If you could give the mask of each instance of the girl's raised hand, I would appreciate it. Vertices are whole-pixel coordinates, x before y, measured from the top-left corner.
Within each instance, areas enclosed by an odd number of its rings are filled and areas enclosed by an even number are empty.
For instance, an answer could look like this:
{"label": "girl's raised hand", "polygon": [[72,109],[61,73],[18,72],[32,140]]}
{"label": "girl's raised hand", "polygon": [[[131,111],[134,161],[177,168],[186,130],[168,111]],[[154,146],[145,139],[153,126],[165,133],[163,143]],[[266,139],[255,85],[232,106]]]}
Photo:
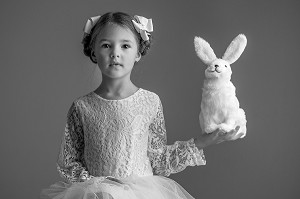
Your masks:
{"label": "girl's raised hand", "polygon": [[[237,126],[236,128],[228,132],[225,132],[225,131],[221,129],[217,129],[211,133],[207,134],[208,133],[202,133],[202,134],[199,138],[195,139],[195,144],[197,148],[202,149],[210,145],[217,144],[218,144],[225,141],[231,141],[238,131],[240,127],[241,126]],[[243,135],[241,134],[238,138],[239,138]],[[234,140],[237,139],[236,137]]]}

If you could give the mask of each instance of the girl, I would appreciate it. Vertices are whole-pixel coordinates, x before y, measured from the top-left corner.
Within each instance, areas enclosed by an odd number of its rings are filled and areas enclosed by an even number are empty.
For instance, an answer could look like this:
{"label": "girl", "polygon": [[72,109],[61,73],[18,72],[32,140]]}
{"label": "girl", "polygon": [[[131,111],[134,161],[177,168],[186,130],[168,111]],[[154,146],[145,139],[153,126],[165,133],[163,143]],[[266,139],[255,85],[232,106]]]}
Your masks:
{"label": "girl", "polygon": [[151,45],[152,20],[137,16],[132,17],[124,13],[109,13],[89,19],[85,26],[83,42],[84,48],[84,54],[90,58],[92,62],[97,63],[102,73],[102,82],[96,90],[74,100],[69,110],[57,165],[58,172],[67,181],[57,183],[42,192],[43,198],[64,199],[96,199],[100,198],[127,199],[182,199],[193,198],[177,182],[162,176],[168,176],[172,173],[180,172],[188,166],[202,165],[206,163],[202,149],[207,146],[229,140],[236,134],[237,129],[227,132],[218,130],[208,135],[204,134],[198,139],[191,139],[187,141],[178,141],[171,145],[166,145],[166,132],[162,105],[158,96],[154,93],[138,87],[131,82],[130,75],[135,63],[139,61],[147,52]]}

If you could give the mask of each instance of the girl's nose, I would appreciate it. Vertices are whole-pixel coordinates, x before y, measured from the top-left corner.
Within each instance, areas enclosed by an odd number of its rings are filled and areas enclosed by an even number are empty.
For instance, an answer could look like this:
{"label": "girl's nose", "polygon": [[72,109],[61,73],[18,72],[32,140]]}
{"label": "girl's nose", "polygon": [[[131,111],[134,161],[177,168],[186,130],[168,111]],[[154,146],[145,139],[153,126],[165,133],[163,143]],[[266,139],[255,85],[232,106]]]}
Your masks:
{"label": "girl's nose", "polygon": [[111,52],[111,56],[110,54],[111,58],[121,57],[120,56],[120,54],[119,49],[115,48],[113,48]]}

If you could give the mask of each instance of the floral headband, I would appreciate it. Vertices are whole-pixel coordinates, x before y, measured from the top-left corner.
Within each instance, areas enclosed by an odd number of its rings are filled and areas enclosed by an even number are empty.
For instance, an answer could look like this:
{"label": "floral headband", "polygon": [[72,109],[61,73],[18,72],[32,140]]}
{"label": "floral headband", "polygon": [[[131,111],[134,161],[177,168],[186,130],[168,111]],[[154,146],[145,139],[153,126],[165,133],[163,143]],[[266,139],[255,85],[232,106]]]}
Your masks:
{"label": "floral headband", "polygon": [[[148,19],[144,17],[135,15],[134,18],[138,21],[132,20],[134,26],[136,30],[141,36],[144,41],[148,41],[150,33],[148,32],[153,32],[153,28],[152,19]],[[100,15],[98,16],[92,17],[88,19],[85,25],[84,30],[84,37],[85,37],[90,34],[91,30],[95,25],[100,18],[101,17]]]}

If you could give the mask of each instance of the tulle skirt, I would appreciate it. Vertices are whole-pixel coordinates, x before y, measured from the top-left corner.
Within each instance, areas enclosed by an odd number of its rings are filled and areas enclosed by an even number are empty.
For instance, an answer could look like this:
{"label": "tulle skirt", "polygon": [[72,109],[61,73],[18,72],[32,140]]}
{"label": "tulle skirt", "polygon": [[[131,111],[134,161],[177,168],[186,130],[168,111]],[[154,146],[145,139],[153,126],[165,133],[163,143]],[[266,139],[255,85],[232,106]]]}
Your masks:
{"label": "tulle skirt", "polygon": [[81,182],[70,184],[62,182],[58,182],[54,184],[49,188],[42,191],[41,198],[44,199],[193,199],[193,197],[183,188],[177,183],[173,180],[165,177],[159,176],[148,176],[144,177],[130,176],[130,177],[117,181],[109,179],[102,177],[96,177],[84,182]]}

